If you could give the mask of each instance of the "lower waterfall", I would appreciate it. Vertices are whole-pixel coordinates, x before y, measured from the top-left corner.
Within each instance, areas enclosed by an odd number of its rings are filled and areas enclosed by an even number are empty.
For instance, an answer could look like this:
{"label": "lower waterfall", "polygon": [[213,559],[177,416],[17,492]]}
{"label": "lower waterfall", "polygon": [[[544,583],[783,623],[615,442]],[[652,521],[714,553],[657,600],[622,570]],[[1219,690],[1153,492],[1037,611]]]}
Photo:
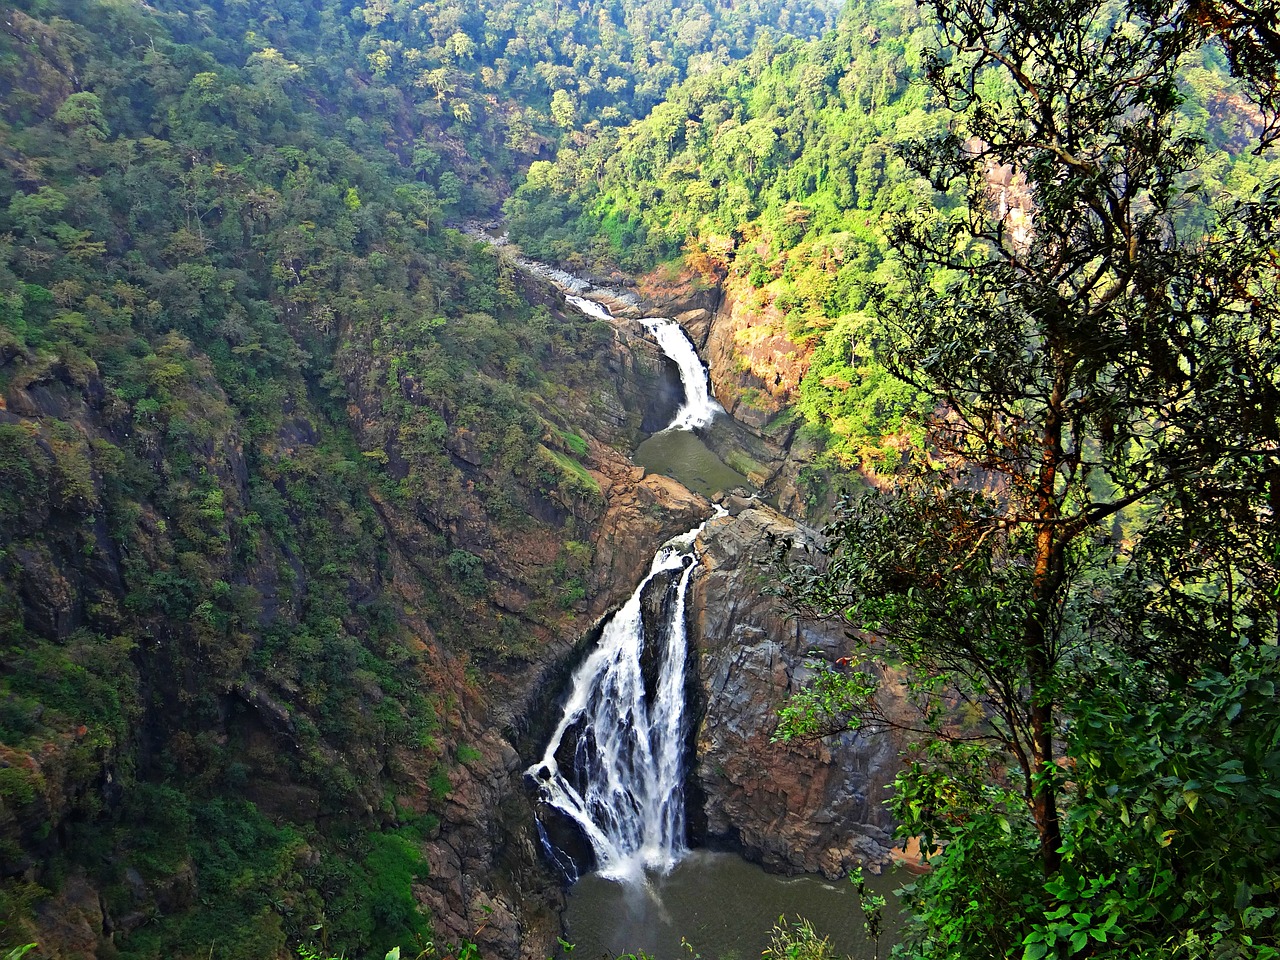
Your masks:
{"label": "lower waterfall", "polygon": [[[646,870],[668,871],[686,851],[683,779],[683,760],[687,731],[684,700],[686,654],[685,596],[696,559],[692,546],[703,525],[666,543],[659,550],[644,581],[604,627],[598,645],[573,674],[564,712],[541,759],[526,771],[538,784],[542,801],[570,819],[590,842],[599,874],[614,880],[641,881]],[[672,601],[664,604],[657,637],[646,637],[642,601],[647,586],[656,578],[679,569]],[[582,868],[551,842],[540,820],[539,831],[549,856],[575,881]],[[653,650],[658,662],[657,682],[646,683],[644,659],[646,648]]]}

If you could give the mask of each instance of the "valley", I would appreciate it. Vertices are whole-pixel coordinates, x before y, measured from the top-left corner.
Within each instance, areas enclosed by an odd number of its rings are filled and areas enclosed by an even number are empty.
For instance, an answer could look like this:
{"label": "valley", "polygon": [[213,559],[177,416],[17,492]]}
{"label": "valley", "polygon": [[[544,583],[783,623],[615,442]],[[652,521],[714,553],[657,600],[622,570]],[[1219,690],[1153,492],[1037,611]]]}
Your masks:
{"label": "valley", "polygon": [[[534,960],[596,954],[833,956],[798,920],[774,929],[731,918],[776,910],[843,916],[834,950],[935,960],[975,957],[1270,957],[1280,948],[1277,659],[1280,472],[1278,107],[1275,28],[1256,4],[862,2],[581,0],[430,0],[17,0],[0,13],[0,955],[63,960],[358,958]],[[876,898],[903,881],[904,918],[872,946]],[[848,877],[905,859],[918,873],[871,878],[861,914]]]}

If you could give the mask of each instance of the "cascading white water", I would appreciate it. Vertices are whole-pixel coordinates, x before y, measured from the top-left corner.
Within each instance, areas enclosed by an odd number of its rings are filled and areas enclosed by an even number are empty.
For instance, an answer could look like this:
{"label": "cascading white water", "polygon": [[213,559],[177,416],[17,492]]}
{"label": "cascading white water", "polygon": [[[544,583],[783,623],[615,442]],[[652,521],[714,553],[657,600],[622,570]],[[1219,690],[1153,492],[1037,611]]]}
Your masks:
{"label": "cascading white water", "polygon": [[[676,363],[685,393],[685,401],[665,430],[692,430],[710,425],[717,414],[724,413],[723,407],[716,401],[711,392],[708,374],[687,334],[677,322],[669,318],[651,317],[640,321],[654,337],[665,354]],[[568,295],[565,300],[587,315],[599,319],[610,320],[612,316],[608,309],[597,302],[575,295]]]}
{"label": "cascading white water", "polygon": [[603,305],[599,303],[574,294],[567,294],[566,301],[586,315],[596,319],[609,321],[613,319],[612,313]]}
{"label": "cascading white water", "polygon": [[[645,870],[668,871],[684,853],[683,755],[686,736],[684,694],[686,653],[685,596],[696,558],[691,549],[701,526],[664,544],[653,560],[648,576],[604,627],[598,645],[574,673],[563,715],[541,759],[526,772],[538,783],[543,801],[571,819],[583,831],[594,851],[597,869],[605,878],[641,882]],[[683,567],[658,640],[660,667],[655,689],[647,693],[642,662],[646,641],[641,605],[644,589],[654,578]],[[566,770],[557,756],[569,757],[562,749],[569,734],[576,737]],[[553,849],[548,852],[563,865],[567,859]]]}
{"label": "cascading white water", "polygon": [[587,281],[562,270],[522,257],[517,257],[514,262],[528,272],[544,278],[567,293],[576,295],[585,292],[591,288],[591,284]]}
{"label": "cascading white water", "polygon": [[[698,562],[692,546],[701,526],[664,544],[653,560],[650,571],[625,604],[604,626],[597,646],[574,673],[564,712],[541,759],[526,772],[538,785],[543,803],[569,818],[591,843],[597,871],[606,878],[641,883],[647,869],[667,873],[686,851],[683,779],[683,756],[687,734],[684,697],[686,655],[685,598],[692,571]],[[686,398],[666,430],[692,430],[709,424],[723,409],[711,395],[707,373],[683,329],[673,319],[651,318],[641,321],[678,366]],[[641,596],[654,579],[682,569],[656,638],[646,638]],[[607,307],[577,295],[583,288],[569,287],[564,277],[548,277],[568,291],[567,301],[591,318],[612,320]],[[540,821],[538,830],[551,857],[575,880],[579,867],[552,842]],[[657,682],[646,687],[644,656],[647,648],[658,658]]]}
{"label": "cascading white water", "polygon": [[665,353],[675,361],[678,367],[686,398],[667,430],[692,430],[710,425],[717,414],[724,413],[724,409],[711,394],[708,374],[687,334],[677,322],[669,318],[645,318],[640,321],[654,336]]}

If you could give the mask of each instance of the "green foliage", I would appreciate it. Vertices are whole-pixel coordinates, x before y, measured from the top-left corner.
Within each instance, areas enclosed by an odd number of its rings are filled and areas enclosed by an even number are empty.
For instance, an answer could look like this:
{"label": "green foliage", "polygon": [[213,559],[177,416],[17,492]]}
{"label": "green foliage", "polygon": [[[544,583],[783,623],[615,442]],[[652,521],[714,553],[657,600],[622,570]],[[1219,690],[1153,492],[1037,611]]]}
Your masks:
{"label": "green foliage", "polygon": [[413,883],[426,877],[426,864],[419,848],[421,833],[417,827],[407,827],[393,832],[372,834],[366,839],[367,846],[362,856],[333,863],[322,882],[335,888],[328,912],[327,932],[331,942],[345,944],[349,950],[366,950],[377,944],[398,943],[408,948],[431,937],[431,925],[419,910],[411,889]]}
{"label": "green foliage", "polygon": [[809,665],[817,671],[814,680],[793,696],[779,712],[779,725],[773,741],[788,741],[794,738],[807,739],[829,735],[846,730],[856,730],[862,725],[861,708],[874,694],[878,687],[873,676],[859,671],[827,669],[825,663],[815,662]]}
{"label": "green foliage", "polygon": [[226,957],[248,958],[277,953],[284,947],[288,933],[281,914],[298,923],[308,906],[296,862],[305,849],[304,841],[293,829],[276,827],[249,803],[223,799],[194,803],[176,788],[140,786],[136,803],[154,815],[143,832],[132,835],[140,868],[159,880],[190,860],[201,891],[209,892],[199,904],[165,924],[145,926],[123,945],[121,956],[135,958],[163,957],[215,942]]}
{"label": "green foliage", "polygon": [[1239,650],[1225,672],[1210,671],[1180,691],[1155,702],[1134,695],[1132,680],[1119,667],[1101,678],[1072,730],[1069,751],[1076,771],[1077,799],[1067,812],[1062,876],[1046,886],[1052,906],[1026,936],[1027,955],[1052,955],[1068,943],[1077,951],[1088,937],[1096,956],[1210,956],[1231,948],[1246,956],[1273,956],[1280,948],[1279,872],[1280,798],[1280,710],[1274,693],[1280,673],[1280,654],[1275,646]]}
{"label": "green foliage", "polygon": [[139,784],[131,796],[124,821],[132,824],[126,840],[130,863],[146,878],[164,882],[190,865],[194,870],[197,904],[174,919],[144,928],[122,945],[122,956],[140,958],[170,956],[214,943],[229,956],[257,957],[280,952],[287,941],[305,937],[311,929],[322,929],[326,940],[350,955],[393,941],[408,946],[430,939],[431,927],[412,895],[411,885],[426,875],[420,844],[433,823],[428,819],[410,822],[391,831],[351,832],[331,846],[290,826],[276,826],[251,803],[229,799],[195,800],[173,785]]}
{"label": "green foliage", "polygon": [[[642,0],[581,6],[570,12],[545,2],[515,4],[492,0],[466,6],[453,0],[435,0],[410,10],[370,1],[356,4],[352,16],[366,31],[359,44],[368,70],[378,84],[393,84],[415,95],[417,112],[428,116],[452,113],[460,126],[500,124],[505,149],[532,159],[554,126],[568,131],[584,120],[592,127],[619,125],[647,113],[676,81],[749,52],[757,40],[775,30],[814,37],[830,26],[835,7],[825,4],[804,5],[776,0],[752,0],[729,8],[699,4],[658,5]],[[495,92],[517,95],[499,112],[487,99]]]}
{"label": "green foliage", "polygon": [[456,758],[457,762],[464,765],[468,765],[474,763],[483,757],[483,753],[478,749],[468,744],[459,744],[456,751]]}
{"label": "green foliage", "polygon": [[[571,617],[551,588],[526,617],[503,617],[485,600],[493,574],[535,594],[546,574],[504,565],[508,537],[572,543],[600,493],[583,464],[592,447],[557,402],[600,383],[609,345],[597,324],[530,305],[509,267],[443,223],[470,211],[488,212],[512,155],[543,143],[515,109],[497,108],[486,94],[452,98],[405,74],[403,90],[367,81],[377,37],[339,3],[219,4],[209,8],[23,0],[10,11],[0,42],[0,377],[6,422],[0,425],[0,793],[24,814],[0,825],[6,862],[39,862],[42,883],[55,888],[68,871],[128,863],[149,889],[104,874],[116,915],[156,914],[116,947],[132,956],[204,955],[215,941],[231,955],[264,956],[304,938],[323,919],[334,943],[351,951],[427,935],[409,888],[421,868],[418,835],[376,829],[399,785],[432,770],[433,803],[449,792],[451,690],[440,690],[438,642],[482,665],[529,650],[530,638]],[[153,889],[194,867],[198,898],[167,897],[161,917]],[[451,30],[445,85],[461,85],[454,68],[484,58]],[[566,463],[542,452],[561,436]]]}
{"label": "green foliage", "polygon": [[446,567],[464,594],[475,597],[484,596],[487,592],[487,582],[484,575],[484,564],[480,557],[463,550],[453,550],[446,559]]}
{"label": "green foliage", "polygon": [[1037,863],[1038,838],[1022,791],[997,785],[1000,771],[993,770],[990,752],[980,747],[935,741],[922,761],[913,761],[895,780],[890,808],[899,824],[897,837],[919,837],[923,854],[930,857],[931,870],[903,888],[901,897],[914,918],[905,944],[894,956],[933,957],[1015,957],[1025,931],[1019,918],[1036,917],[1042,908],[1043,875]]}
{"label": "green foliage", "polygon": [[[738,298],[781,312],[784,333],[810,362],[801,385],[787,394],[823,444],[819,464],[842,469],[861,466],[888,475],[925,440],[918,424],[933,411],[926,393],[889,375],[873,348],[877,335],[868,322],[868,294],[888,277],[886,224],[924,202],[948,211],[962,206],[962,191],[939,192],[904,161],[914,143],[943,136],[957,120],[921,80],[930,31],[913,5],[846,3],[835,30],[817,41],[763,44],[743,62],[686,80],[644,121],[618,132],[606,130],[560,154],[554,163],[536,163],[505,209],[512,236],[526,251],[549,260],[611,260],[638,271],[683,253],[688,264],[724,282]],[[1209,50],[1200,68],[1183,72],[1192,95],[1180,109],[1179,123],[1203,129],[1213,151],[1200,165],[1206,196],[1227,187],[1243,195],[1276,171],[1275,156],[1248,154],[1243,114],[1229,107],[1231,82]]]}
{"label": "green foliage", "polygon": [[856,867],[848,876],[858,898],[859,908],[863,915],[863,927],[868,939],[873,945],[876,958],[880,956],[880,943],[884,933],[884,911],[887,905],[887,900],[882,894],[870,893],[866,878],[861,867]]}
{"label": "green foliage", "polygon": [[30,881],[19,878],[6,878],[0,885],[0,949],[11,950],[21,956],[27,952],[26,941],[30,940],[30,923],[34,905],[47,897],[49,891]]}
{"label": "green foliage", "polygon": [[[1185,124],[1181,75],[1211,28],[1181,10],[1137,4],[938,3],[931,4],[943,46],[924,55],[934,95],[956,114],[945,133],[922,121],[902,147],[910,168],[936,190],[891,224],[897,271],[863,285],[881,364],[911,390],[924,392],[926,455],[895,486],[843,504],[816,565],[791,559],[789,586],[800,606],[850,623],[854,659],[868,659],[904,696],[893,699],[829,669],[791,707],[782,730],[811,736],[873,719],[921,738],[890,802],[903,839],[917,838],[933,869],[905,891],[916,920],[898,954],[911,957],[1068,956],[1277,956],[1276,859],[1265,839],[1276,814],[1274,702],[1257,706],[1257,728],[1229,726],[1276,684],[1276,503],[1280,501],[1280,416],[1271,331],[1280,303],[1273,249],[1280,217],[1274,181],[1232,196],[1201,139]],[[1032,223],[993,200],[992,170],[1015,170]]]}
{"label": "green foliage", "polygon": [[588,448],[587,441],[579,435],[572,433],[560,433],[559,436],[574,457],[581,458],[586,457],[588,453]]}
{"label": "green foliage", "polygon": [[842,12],[836,31],[807,45],[791,42],[761,45],[745,62],[686,81],[645,121],[617,134],[606,131],[577,151],[563,151],[554,165],[537,163],[505,209],[512,236],[528,251],[546,258],[571,261],[580,253],[642,269],[681,253],[733,285],[743,284],[761,291],[760,300],[781,310],[786,336],[812,360],[800,386],[789,398],[823,439],[822,463],[844,468],[861,465],[890,473],[905,446],[921,442],[918,428],[899,438],[903,422],[927,413],[926,397],[891,378],[867,348],[866,285],[876,277],[885,253],[882,219],[914,199],[895,148],[922,127],[904,120],[924,115],[922,91],[906,82],[917,70],[924,34],[911,8],[849,4]]}
{"label": "green foliage", "polygon": [[22,519],[28,508],[25,492],[36,490],[46,483],[49,466],[45,457],[38,451],[31,432],[16,424],[1,424],[0,429],[0,517],[6,523],[13,523]]}
{"label": "green foliage", "polygon": [[789,921],[784,917],[780,917],[771,930],[769,944],[762,952],[762,956],[771,960],[835,960],[836,956],[835,951],[828,938],[819,936],[810,922],[802,918]]}
{"label": "green foliage", "polygon": [[1066,808],[1062,871],[1045,882],[1034,869],[1035,829],[1017,795],[992,786],[980,754],[949,749],[899,776],[893,807],[902,836],[917,836],[939,850],[931,871],[904,888],[903,898],[929,932],[906,956],[1134,957],[1275,956],[1280,927],[1275,904],[1277,883],[1275,839],[1280,818],[1280,719],[1274,694],[1278,666],[1275,646],[1239,652],[1226,673],[1211,673],[1156,703],[1142,696],[1130,667],[1103,672],[1078,706],[1066,755],[1075,791]]}

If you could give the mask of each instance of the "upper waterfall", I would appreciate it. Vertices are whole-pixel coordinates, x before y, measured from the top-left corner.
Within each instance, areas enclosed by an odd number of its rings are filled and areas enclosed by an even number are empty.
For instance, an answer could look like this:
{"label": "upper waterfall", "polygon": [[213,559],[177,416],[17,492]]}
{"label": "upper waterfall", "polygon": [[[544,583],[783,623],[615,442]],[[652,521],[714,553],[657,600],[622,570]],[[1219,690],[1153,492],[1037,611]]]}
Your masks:
{"label": "upper waterfall", "polygon": [[[674,319],[663,317],[647,317],[640,320],[669,358],[676,363],[686,399],[664,430],[695,430],[709,426],[717,415],[725,413],[724,407],[713,396],[708,372],[687,333]],[[514,256],[513,261],[523,270],[549,282],[565,293],[567,302],[589,317],[604,320],[614,320],[613,315],[606,306],[583,295],[595,289],[589,281],[560,269],[520,256]],[[507,245],[506,237],[494,238],[474,223],[467,231],[470,236],[484,243],[500,247]],[[638,302],[629,292],[610,290],[604,292],[631,302]]]}
{"label": "upper waterfall", "polygon": [[[692,430],[710,425],[717,415],[725,411],[712,395],[708,373],[684,329],[673,318],[651,317],[640,321],[653,336],[665,354],[676,363],[686,398],[665,430]],[[587,315],[600,319],[611,319],[612,315],[606,307],[599,303],[571,293],[565,298],[569,303]]]}

